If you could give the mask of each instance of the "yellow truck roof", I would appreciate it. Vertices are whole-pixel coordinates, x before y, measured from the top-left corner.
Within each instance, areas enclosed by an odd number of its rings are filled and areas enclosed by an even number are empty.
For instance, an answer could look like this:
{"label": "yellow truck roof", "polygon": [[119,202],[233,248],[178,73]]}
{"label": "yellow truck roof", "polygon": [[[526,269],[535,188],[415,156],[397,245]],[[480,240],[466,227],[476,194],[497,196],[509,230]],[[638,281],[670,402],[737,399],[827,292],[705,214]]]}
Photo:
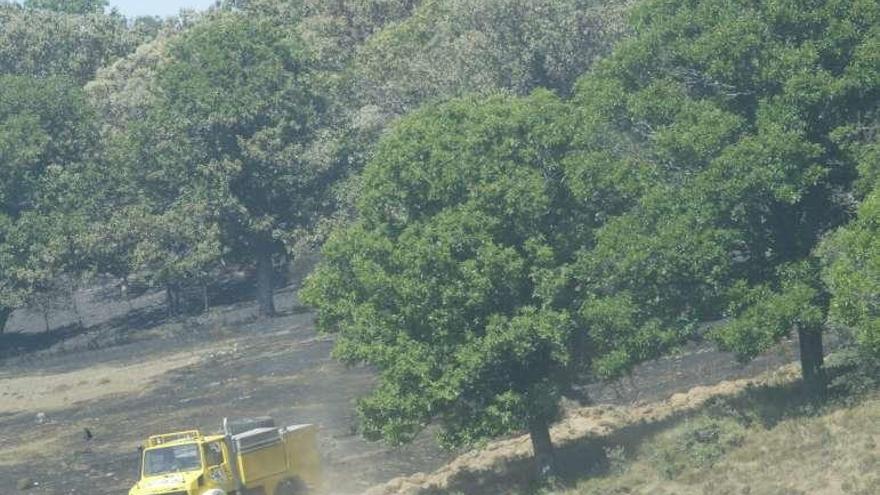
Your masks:
{"label": "yellow truck roof", "polygon": [[155,435],[149,437],[146,446],[147,449],[171,445],[177,445],[192,442],[211,442],[224,439],[224,436],[219,434],[205,436],[197,430],[186,431]]}
{"label": "yellow truck roof", "polygon": [[149,448],[167,445],[183,443],[188,442],[199,441],[203,439],[203,437],[199,430],[189,430],[183,431],[149,436],[146,447]]}

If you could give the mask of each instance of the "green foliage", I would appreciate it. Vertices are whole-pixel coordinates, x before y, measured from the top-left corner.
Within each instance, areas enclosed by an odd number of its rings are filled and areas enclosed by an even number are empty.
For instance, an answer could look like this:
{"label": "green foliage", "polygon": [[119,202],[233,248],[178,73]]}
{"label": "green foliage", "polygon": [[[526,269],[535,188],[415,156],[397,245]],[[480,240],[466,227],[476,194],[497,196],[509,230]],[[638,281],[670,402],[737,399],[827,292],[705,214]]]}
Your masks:
{"label": "green foliage", "polygon": [[322,63],[343,70],[347,70],[358,49],[373,35],[385,27],[408,19],[423,2],[419,0],[346,0],[335,2],[327,2],[320,0],[306,0],[301,2],[302,21],[296,25],[297,30]]}
{"label": "green foliage", "polygon": [[107,0],[25,0],[23,4],[25,8],[34,9],[41,9],[72,14],[79,14],[100,13],[106,8],[108,4]]}
{"label": "green foliage", "polygon": [[[312,75],[308,61],[298,41],[266,21],[230,13],[196,26],[169,45],[170,62],[161,66],[158,76],[160,97],[153,115],[156,124],[171,131],[184,153],[182,165],[169,161],[164,166],[181,169],[177,172],[196,177],[221,222],[225,245],[234,250],[261,242],[266,243],[309,222],[322,205],[323,187],[334,166],[332,158],[322,154],[317,129],[325,110],[325,103],[316,91],[317,80]],[[166,145],[158,139],[155,145],[161,148]]]}
{"label": "green foliage", "polygon": [[122,276],[142,270],[157,285],[171,287],[196,281],[200,283],[221,260],[267,260],[287,246],[333,204],[327,193],[338,169],[333,141],[320,128],[330,122],[328,104],[318,92],[322,80],[299,40],[270,19],[249,17],[237,12],[218,12],[176,36],[159,39],[105,71],[87,89],[105,120],[106,154],[91,178],[105,195],[91,239],[95,265]]}
{"label": "green foliage", "polygon": [[875,394],[880,388],[880,360],[876,351],[863,347],[850,347],[835,351],[829,355],[827,365],[833,377],[830,384],[831,389],[835,392],[838,402],[845,406],[850,407],[862,401],[867,397]]}
{"label": "green foliage", "polygon": [[99,69],[94,79],[83,86],[92,106],[96,109],[105,134],[126,131],[132,124],[144,120],[150,107],[155,104],[158,90],[156,76],[160,66],[168,61],[167,46],[167,38],[160,37],[137,47],[135,51],[106,67]]}
{"label": "green foliage", "polygon": [[877,295],[880,291],[880,225],[880,196],[875,191],[859,206],[857,218],[826,241],[822,247],[825,263],[824,279],[833,295],[830,306],[830,317],[835,323],[848,326],[854,329],[858,342],[865,348],[874,353],[880,353],[880,304],[877,300]]}
{"label": "green foliage", "polygon": [[225,9],[245,11],[248,15],[271,20],[297,33],[312,53],[320,66],[342,72],[349,70],[352,58],[363,43],[384,27],[406,19],[421,4],[422,0],[341,0],[330,2],[319,0],[228,0],[222,3]]}
{"label": "green foliage", "polygon": [[694,418],[685,419],[683,425],[657,439],[651,447],[650,456],[655,467],[668,479],[676,478],[686,471],[692,470],[696,471],[710,467],[723,458],[726,453],[740,445],[746,435],[746,428],[734,419],[707,415],[701,415]]}
{"label": "green foliage", "polygon": [[203,211],[204,205],[196,204],[176,204],[167,210],[153,215],[136,215],[131,211],[125,213],[134,223],[133,228],[140,241],[134,248],[132,254],[132,265],[147,275],[148,279],[158,286],[175,287],[185,284],[205,283],[210,269],[215,266],[222,252],[220,242],[219,228],[212,220],[210,212]]}
{"label": "green foliage", "polygon": [[822,291],[811,284],[816,280],[815,269],[802,263],[798,265],[783,265],[780,269],[781,286],[775,290],[767,285],[749,286],[744,282],[740,281],[733,286],[727,295],[731,303],[729,313],[737,316],[728,323],[718,326],[713,336],[723,347],[734,352],[742,359],[752,359],[761,352],[771,347],[790,332],[792,328],[819,328],[825,323],[824,302],[820,300]]}
{"label": "green foliage", "polygon": [[71,81],[61,78],[36,79],[28,76],[0,76],[0,166],[0,285],[0,306],[15,308],[76,258],[74,235],[79,219],[61,207],[71,172],[91,158],[97,139],[97,132],[81,91]]}
{"label": "green foliage", "polygon": [[540,86],[567,93],[575,79],[587,69],[596,58],[604,54],[622,30],[623,8],[620,3],[587,0],[545,1],[506,0],[476,1],[443,0],[421,3],[410,16],[400,22],[392,24],[369,38],[357,55],[355,69],[358,81],[368,101],[391,113],[404,113],[427,101],[435,101],[469,93],[490,93],[503,90],[523,95]]}
{"label": "green foliage", "polygon": [[591,326],[594,345],[615,351],[595,363],[595,373],[604,378],[614,378],[631,370],[634,364],[663,354],[693,335],[696,323],[707,316],[717,302],[719,288],[726,273],[725,263],[729,256],[730,233],[720,229],[708,227],[696,211],[670,191],[668,198],[660,198],[652,194],[635,203],[628,211],[611,219],[597,231],[595,247],[581,251],[572,271],[572,278],[581,286],[580,314]]}
{"label": "green foliage", "polygon": [[442,106],[429,107],[404,120],[381,143],[377,155],[365,171],[364,192],[358,204],[360,219],[353,225],[335,233],[325,246],[321,263],[302,291],[303,300],[319,308],[319,328],[339,334],[334,355],[350,363],[368,362],[380,369],[379,389],[359,403],[363,431],[370,437],[397,442],[409,441],[433,419],[443,424],[442,440],[451,445],[468,444],[511,431],[525,429],[532,418],[551,419],[557,412],[557,399],[578,363],[576,326],[571,312],[538,294],[536,281],[542,272],[558,268],[573,256],[572,248],[588,238],[586,229],[567,228],[587,211],[572,203],[559,168],[567,146],[570,125],[564,104],[550,94],[541,92],[525,99],[495,97],[487,100],[461,99]]}
{"label": "green foliage", "polygon": [[[433,418],[442,421],[450,444],[464,443],[526,425],[531,389],[525,384],[514,394],[477,373],[452,395],[464,404],[452,409],[435,390],[456,367],[456,351],[472,339],[494,334],[496,312],[516,320],[523,309],[558,312],[566,318],[560,348],[571,353],[556,365],[605,379],[622,375],[639,362],[662,354],[692,336],[702,320],[726,319],[712,334],[721,345],[748,359],[767,349],[794,328],[814,331],[824,324],[829,300],[817,269],[815,248],[824,234],[845,222],[850,204],[843,195],[872,152],[858,136],[858,110],[875,108],[877,93],[867,61],[877,9],[856,0],[803,7],[784,0],[763,3],[710,0],[683,2],[654,0],[635,7],[632,36],[579,81],[566,118],[572,128],[564,153],[500,154],[525,144],[516,111],[526,100],[492,99],[484,106],[467,99],[416,113],[385,138],[365,175],[357,224],[336,234],[326,247],[324,261],[303,295],[319,308],[321,328],[341,332],[337,353],[348,361],[374,363],[383,373],[379,392],[360,403],[367,433],[396,441],[407,440]],[[559,66],[586,68],[602,47],[566,31],[586,19],[608,22],[599,9],[577,17],[567,10],[585,5],[523,6],[500,2],[465,8],[460,4],[433,2],[420,5],[411,16],[374,34],[357,54],[355,70],[364,80],[367,97],[395,113],[463,91],[487,94],[500,88],[525,93],[538,84],[566,90],[571,75],[553,72],[555,48],[583,42],[598,51],[560,50],[584,57]],[[549,169],[541,176],[562,180],[566,213],[537,186],[542,182],[519,168],[486,176],[521,159]],[[489,109],[508,126],[471,124]],[[461,268],[464,262],[494,268],[492,277]],[[467,399],[471,390],[480,390],[485,400]],[[539,339],[542,327],[533,323],[528,331]],[[516,327],[499,326],[501,334],[517,333]],[[550,10],[538,17],[529,8]],[[552,377],[543,386],[565,382]],[[500,248],[485,251],[488,241]]]}
{"label": "green foliage", "polygon": [[0,76],[0,120],[3,124],[0,136],[0,155],[4,165],[0,171],[0,203],[4,214],[16,219],[22,211],[34,205],[35,193],[44,175],[53,167],[62,166],[71,159],[82,159],[88,144],[94,140],[93,129],[79,125],[87,112],[81,92],[67,80],[60,78],[40,79],[24,76]]}
{"label": "green foliage", "polygon": [[[97,69],[132,51],[141,43],[147,40],[151,33],[130,29],[123,17],[95,12],[82,15],[43,9],[37,10],[23,8],[13,3],[0,3],[0,56],[0,74],[28,75],[37,77],[64,76],[83,84],[93,78]],[[79,2],[66,2],[56,4],[73,5]]]}
{"label": "green foliage", "polygon": [[634,35],[617,46],[613,54],[579,82],[574,101],[583,114],[582,145],[590,151],[584,157],[631,171],[631,189],[639,198],[637,205],[611,221],[597,233],[596,249],[584,252],[576,276],[595,297],[626,298],[637,303],[624,324],[652,325],[652,318],[664,327],[678,327],[682,336],[695,321],[725,317],[728,323],[714,333],[720,344],[748,358],[766,349],[795,327],[822,327],[829,301],[817,269],[799,269],[794,281],[787,274],[793,267],[816,266],[815,249],[823,235],[846,221],[851,204],[840,191],[848,191],[870,151],[860,131],[861,116],[876,111],[878,91],[868,60],[876,35],[872,28],[880,14],[873,2],[852,1],[803,3],[784,0],[761,2],[710,0],[679,2],[656,0],[641,3],[633,10]]}

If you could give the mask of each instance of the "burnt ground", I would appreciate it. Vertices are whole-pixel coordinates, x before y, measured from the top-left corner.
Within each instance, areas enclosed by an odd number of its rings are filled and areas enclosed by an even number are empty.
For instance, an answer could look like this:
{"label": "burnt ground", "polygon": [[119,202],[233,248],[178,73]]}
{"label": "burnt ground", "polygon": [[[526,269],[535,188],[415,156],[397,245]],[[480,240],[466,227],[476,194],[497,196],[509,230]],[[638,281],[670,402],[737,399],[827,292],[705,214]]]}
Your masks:
{"label": "burnt ground", "polygon": [[[331,338],[315,335],[312,315],[296,303],[294,288],[287,287],[276,294],[281,316],[267,321],[256,320],[254,304],[245,301],[215,308],[207,315],[172,319],[162,318],[161,295],[144,293],[121,309],[117,301],[101,322],[91,322],[88,332],[74,332],[43,350],[0,361],[0,495],[19,493],[17,485],[26,479],[34,482],[26,493],[54,495],[71,494],[124,494],[136,477],[136,447],[148,434],[191,428],[216,431],[222,417],[272,415],[282,424],[310,422],[321,426],[320,445],[332,494],[355,494],[394,477],[438,468],[455,455],[439,449],[428,433],[404,448],[391,448],[362,440],[354,432],[353,402],[373,385],[373,374],[366,368],[347,368],[330,359]],[[628,404],[658,400],[696,386],[759,374],[797,357],[789,344],[744,366],[706,344],[695,344],[672,356],[643,365],[631,378],[612,385],[586,388],[594,403]],[[83,312],[101,308],[101,290],[82,298],[90,301]],[[125,309],[150,317],[145,322],[126,315]],[[93,432],[93,440],[84,439],[83,428]],[[29,321],[27,315],[18,315],[19,324]],[[55,388],[40,389],[47,382]]]}
{"label": "burnt ground", "polygon": [[[321,426],[320,448],[326,459],[327,477],[333,481],[334,493],[352,494],[399,474],[439,466],[450,454],[437,449],[429,437],[403,449],[391,449],[363,441],[354,434],[353,400],[370,389],[374,379],[368,369],[344,367],[329,358],[332,340],[314,334],[311,314],[294,307],[292,289],[278,293],[279,317],[268,321],[255,320],[251,303],[215,311],[213,315],[170,322],[128,337],[128,342],[97,349],[86,348],[42,353],[4,361],[0,370],[0,400],[10,401],[0,405],[0,494],[14,493],[20,480],[28,478],[38,484],[27,491],[34,494],[119,494],[127,492],[136,475],[136,446],[149,434],[193,428],[216,432],[222,417],[272,415],[280,424],[315,423]],[[196,361],[157,375],[146,384],[126,391],[124,383],[139,381],[138,373],[151,372],[171,355],[176,361],[182,355]],[[57,387],[31,397],[14,387],[16,380],[48,381],[60,376],[70,378]],[[121,382],[123,391],[95,397],[94,381],[107,387]],[[94,439],[85,441],[83,428],[91,430]],[[58,393],[70,398],[59,408]],[[100,334],[91,338],[100,342]]]}

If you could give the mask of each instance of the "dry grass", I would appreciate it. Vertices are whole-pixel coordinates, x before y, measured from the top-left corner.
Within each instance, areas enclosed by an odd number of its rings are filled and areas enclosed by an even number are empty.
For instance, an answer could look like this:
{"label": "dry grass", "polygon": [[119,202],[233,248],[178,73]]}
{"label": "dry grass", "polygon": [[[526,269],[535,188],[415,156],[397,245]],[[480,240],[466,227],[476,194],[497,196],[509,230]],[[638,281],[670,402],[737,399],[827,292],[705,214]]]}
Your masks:
{"label": "dry grass", "polygon": [[366,492],[371,495],[501,495],[641,495],[864,495],[880,493],[880,363],[845,351],[830,359],[831,396],[821,407],[804,399],[795,365],[753,379],[725,382],[709,387],[698,387],[660,402],[628,408],[594,407],[571,411],[568,417],[553,428],[561,476],[557,490],[536,487],[530,475],[533,471],[531,449],[525,436],[492,443],[483,449],[467,453],[434,473],[399,478]]}
{"label": "dry grass", "polygon": [[182,352],[159,359],[138,362],[88,367],[69,372],[50,374],[37,374],[0,378],[0,413],[45,412],[66,408],[80,402],[93,400],[116,394],[141,393],[148,389],[155,380],[168,372],[198,363],[204,356],[191,352]]}
{"label": "dry grass", "polygon": [[[665,400],[633,407],[597,406],[570,410],[565,418],[550,430],[565,479],[569,480],[591,475],[602,466],[603,449],[625,443],[630,450],[658,431],[662,431],[682,418],[703,410],[720,398],[747,398],[761,405],[763,391],[773,394],[790,386],[797,378],[797,367],[785,366],[776,370],[751,379],[724,381],[712,386],[698,386],[685,393],[675,394]],[[532,475],[534,471],[532,449],[527,435],[489,443],[486,447],[463,454],[433,473],[420,473],[395,479],[366,491],[365,495],[404,495],[445,494],[492,495],[516,493],[531,493]]]}
{"label": "dry grass", "polygon": [[[769,404],[766,397],[744,402],[722,402],[723,407],[711,407],[664,430],[636,445],[612,448],[613,455],[606,473],[580,482],[575,488],[557,493],[568,495],[648,494],[653,495],[872,495],[880,492],[880,396],[874,393],[863,397],[854,404],[850,401],[835,401],[819,410],[808,405],[793,405],[782,400]],[[718,423],[721,434],[706,433],[706,424]],[[701,440],[694,441],[694,433],[703,431]],[[707,450],[711,454],[702,459],[699,452]]]}

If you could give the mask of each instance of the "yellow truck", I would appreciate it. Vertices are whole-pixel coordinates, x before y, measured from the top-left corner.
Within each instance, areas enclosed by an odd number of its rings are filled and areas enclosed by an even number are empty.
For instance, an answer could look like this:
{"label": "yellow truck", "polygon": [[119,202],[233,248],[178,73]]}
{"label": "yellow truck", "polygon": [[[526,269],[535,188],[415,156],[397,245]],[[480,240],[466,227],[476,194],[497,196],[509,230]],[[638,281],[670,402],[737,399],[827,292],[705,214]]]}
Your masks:
{"label": "yellow truck", "polygon": [[257,418],[233,422],[223,419],[223,432],[215,435],[203,435],[198,429],[151,436],[141,449],[140,480],[129,490],[129,495],[300,495],[321,493],[321,468],[317,445],[317,427],[313,425],[296,425],[278,428],[271,418]]}

